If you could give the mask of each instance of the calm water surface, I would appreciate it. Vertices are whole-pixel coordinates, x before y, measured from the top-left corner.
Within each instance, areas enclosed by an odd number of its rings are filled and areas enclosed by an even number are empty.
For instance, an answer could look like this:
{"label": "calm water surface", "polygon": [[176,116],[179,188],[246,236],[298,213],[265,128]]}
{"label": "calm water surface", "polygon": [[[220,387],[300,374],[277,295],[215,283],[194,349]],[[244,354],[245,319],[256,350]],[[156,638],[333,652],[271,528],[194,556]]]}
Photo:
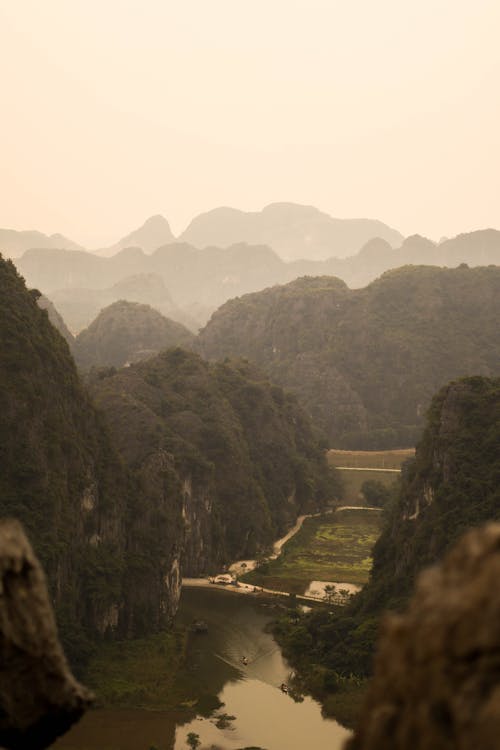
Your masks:
{"label": "calm water surface", "polygon": [[[185,713],[130,710],[97,710],[88,713],[77,726],[54,746],[54,750],[148,750],[152,745],[161,750],[187,750],[186,738],[190,731],[200,735],[201,747],[228,750],[256,746],[271,750],[302,750],[309,747],[326,747],[330,750],[340,750],[348,732],[333,720],[322,718],[319,704],[307,697],[298,703],[279,689],[280,683],[288,681],[291,671],[274,639],[264,630],[267,623],[277,615],[274,609],[264,606],[251,598],[211,589],[184,589],[177,620],[185,624],[201,618],[208,624],[209,633],[192,636],[185,669],[193,683],[193,695],[199,699],[200,715],[187,723]],[[223,713],[236,717],[224,729],[216,726],[217,716]],[[225,705],[215,711],[203,710],[203,706],[214,704],[216,697]],[[243,655],[248,659],[248,666],[241,664]]]}

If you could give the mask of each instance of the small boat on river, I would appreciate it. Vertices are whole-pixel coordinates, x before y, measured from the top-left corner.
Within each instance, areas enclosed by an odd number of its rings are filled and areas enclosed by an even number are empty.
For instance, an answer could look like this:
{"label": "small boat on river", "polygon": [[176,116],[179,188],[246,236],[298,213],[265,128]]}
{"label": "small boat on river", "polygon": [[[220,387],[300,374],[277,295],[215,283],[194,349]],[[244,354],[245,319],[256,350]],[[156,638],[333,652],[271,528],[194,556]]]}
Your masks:
{"label": "small boat on river", "polygon": [[203,620],[194,620],[190,627],[190,630],[195,633],[201,634],[208,633],[208,627],[207,623]]}
{"label": "small boat on river", "polygon": [[287,694],[288,692],[288,686],[284,683],[282,683],[280,687],[280,688],[282,692]]}

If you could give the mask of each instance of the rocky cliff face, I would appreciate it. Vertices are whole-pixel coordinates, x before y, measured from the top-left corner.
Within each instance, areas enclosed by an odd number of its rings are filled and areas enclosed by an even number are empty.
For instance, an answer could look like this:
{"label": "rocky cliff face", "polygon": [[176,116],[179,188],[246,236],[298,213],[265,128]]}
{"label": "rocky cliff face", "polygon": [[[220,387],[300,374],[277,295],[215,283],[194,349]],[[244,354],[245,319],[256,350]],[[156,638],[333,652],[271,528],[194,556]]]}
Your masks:
{"label": "rocky cliff face", "polygon": [[2,747],[14,750],[42,750],[50,745],[78,719],[91,702],[92,697],[74,678],[70,672],[57,636],[57,631],[44,573],[19,523],[2,520],[0,524],[0,582],[2,594],[0,598],[0,640],[2,655],[2,668],[0,672],[0,740]]}
{"label": "rocky cliff face", "polygon": [[184,536],[182,550],[182,564],[183,574],[188,577],[196,577],[221,566],[224,561],[222,553],[222,545],[217,543],[217,534],[214,534],[212,516],[215,512],[214,503],[214,491],[213,482],[209,480],[208,483],[193,482],[192,477],[185,477],[182,486],[182,516],[184,524]]}
{"label": "rocky cliff face", "polygon": [[423,567],[439,560],[451,544],[467,529],[500,517],[500,502],[498,448],[500,441],[500,378],[471,377],[449,384],[433,399],[425,432],[417,448],[415,460],[405,471],[399,502],[393,508],[386,527],[375,548],[371,587],[375,593],[379,586],[396,598],[407,594],[411,589],[418,571]]}
{"label": "rocky cliff face", "polygon": [[500,525],[492,524],[482,529],[473,531],[460,540],[441,564],[422,573],[408,608],[404,614],[387,616],[383,624],[375,661],[375,672],[358,729],[345,750],[414,750],[474,748],[493,750],[497,748],[500,729],[500,691],[498,677],[500,642],[498,623],[500,616],[500,596],[497,583],[500,575]]}

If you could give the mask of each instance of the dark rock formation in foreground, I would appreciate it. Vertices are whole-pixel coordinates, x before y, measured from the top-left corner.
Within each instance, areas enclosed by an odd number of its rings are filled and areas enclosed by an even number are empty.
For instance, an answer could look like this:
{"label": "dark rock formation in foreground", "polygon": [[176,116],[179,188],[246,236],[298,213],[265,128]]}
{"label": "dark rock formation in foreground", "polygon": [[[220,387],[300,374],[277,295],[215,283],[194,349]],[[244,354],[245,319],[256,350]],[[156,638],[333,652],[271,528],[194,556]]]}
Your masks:
{"label": "dark rock formation in foreground", "polygon": [[19,523],[11,520],[0,521],[0,745],[7,748],[27,750],[37,750],[48,747],[59,735],[64,733],[81,715],[90,702],[91,696],[72,676],[58,640],[56,626],[43,571]]}
{"label": "dark rock formation in foreground", "polygon": [[346,750],[461,750],[471,749],[492,750],[500,745],[500,591],[498,587],[500,576],[500,524],[492,524],[469,533],[458,542],[441,564],[422,573],[406,614],[388,616],[383,624],[376,657],[374,676],[359,729],[346,746]]}

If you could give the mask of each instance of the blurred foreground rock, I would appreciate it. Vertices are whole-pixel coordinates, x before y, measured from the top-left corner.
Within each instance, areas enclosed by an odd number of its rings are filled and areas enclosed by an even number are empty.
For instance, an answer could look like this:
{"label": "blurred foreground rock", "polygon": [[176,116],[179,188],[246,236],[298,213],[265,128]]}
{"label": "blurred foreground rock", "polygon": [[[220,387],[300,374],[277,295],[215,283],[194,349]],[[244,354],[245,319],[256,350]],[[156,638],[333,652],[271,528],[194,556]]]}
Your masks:
{"label": "blurred foreground rock", "polygon": [[58,639],[55,621],[49,598],[44,574],[19,523],[10,521],[0,521],[0,746],[26,750],[36,750],[47,747],[75,721],[79,718],[90,702],[91,695],[72,677]]}
{"label": "blurred foreground rock", "polygon": [[478,750],[500,748],[500,524],[492,524],[464,536],[448,554],[441,564],[422,573],[407,611],[402,615],[388,615],[382,625],[375,663],[375,673],[358,730],[346,746],[346,750]]}

